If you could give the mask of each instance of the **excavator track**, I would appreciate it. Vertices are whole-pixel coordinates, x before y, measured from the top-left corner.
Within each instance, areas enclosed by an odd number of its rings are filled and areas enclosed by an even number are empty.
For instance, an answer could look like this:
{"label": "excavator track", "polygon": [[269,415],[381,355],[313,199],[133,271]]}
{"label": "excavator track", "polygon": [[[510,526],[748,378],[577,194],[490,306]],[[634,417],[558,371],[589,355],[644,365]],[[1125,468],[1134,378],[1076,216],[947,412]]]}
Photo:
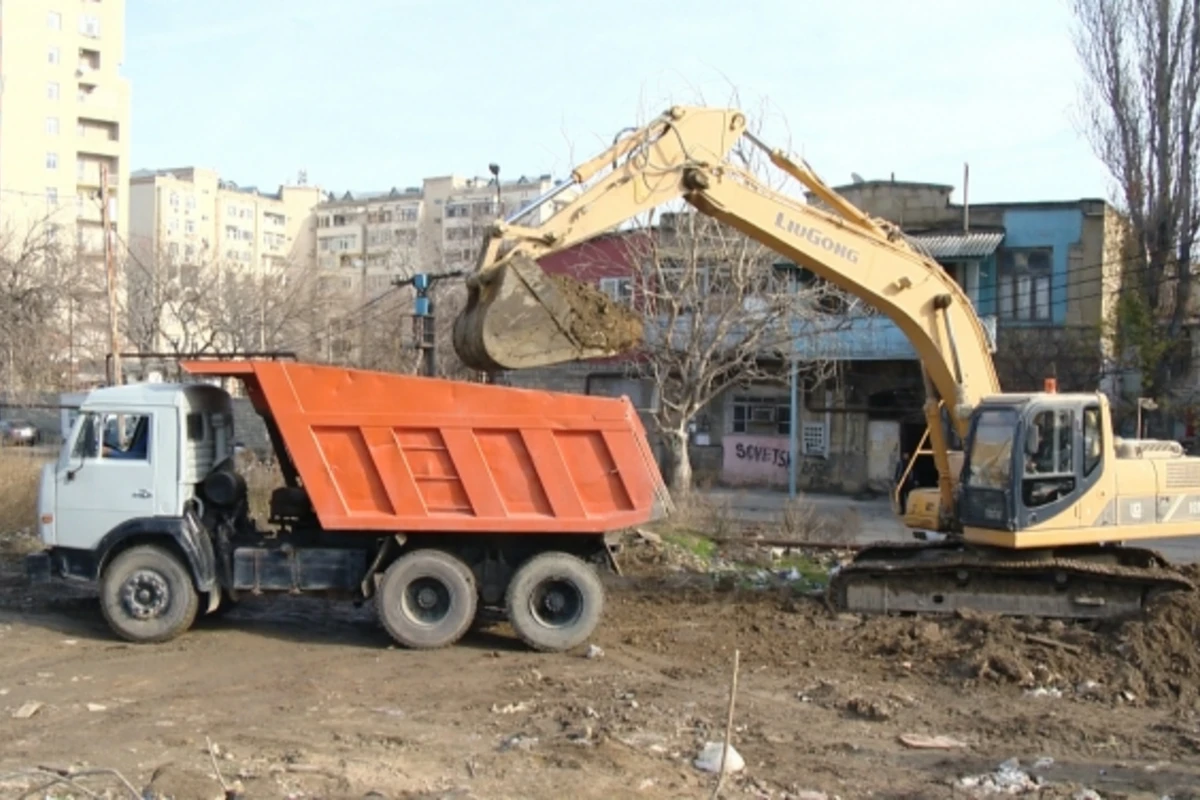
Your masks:
{"label": "excavator track", "polygon": [[872,545],[834,573],[826,592],[829,605],[836,611],[870,614],[904,613],[952,614],[965,609],[1006,615],[1070,619],[1105,619],[1138,615],[1154,597],[1169,591],[1194,590],[1196,586],[1153,550],[1110,546],[1086,546],[1030,551],[1016,551],[974,546],[955,541]]}

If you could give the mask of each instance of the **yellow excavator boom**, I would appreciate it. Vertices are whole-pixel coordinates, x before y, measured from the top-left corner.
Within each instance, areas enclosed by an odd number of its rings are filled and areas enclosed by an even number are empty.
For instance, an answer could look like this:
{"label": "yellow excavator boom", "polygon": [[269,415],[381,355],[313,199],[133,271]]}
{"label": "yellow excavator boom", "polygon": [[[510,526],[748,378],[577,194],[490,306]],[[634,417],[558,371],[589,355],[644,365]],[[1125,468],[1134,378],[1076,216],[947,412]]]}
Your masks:
{"label": "yellow excavator boom", "polygon": [[[1184,456],[1178,444],[1115,440],[1104,394],[1002,394],[993,363],[991,342],[967,295],[940,265],[913,246],[895,226],[865,214],[823,183],[806,165],[768,147],[746,131],[746,117],[732,109],[674,107],[579,168],[553,194],[577,193],[541,224],[525,227],[512,218],[494,226],[468,285],[470,302],[455,326],[454,345],[467,365],[485,370],[518,369],[620,354],[638,348],[644,333],[639,311],[608,302],[596,291],[564,277],[547,278],[537,259],[611,230],[635,215],[680,198],[702,213],[728,225],[879,310],[903,332],[917,353],[925,373],[927,435],[939,476],[938,492],[912,491],[904,518],[952,535],[914,547],[909,543],[880,543],[864,549],[832,576],[826,594],[836,609],[872,613],[899,611],[949,613],[968,608],[1008,614],[1111,619],[1143,608],[1158,593],[1195,587],[1152,551],[1108,544],[1122,540],[1194,535],[1200,511],[1200,460]],[[769,188],[727,157],[741,141],[760,149],[822,202],[809,205]],[[951,453],[943,416],[964,443],[965,452]]]}
{"label": "yellow excavator boom", "polygon": [[[962,289],[936,262],[914,249],[893,225],[867,216],[826,185],[807,167],[766,146],[746,130],[746,117],[738,110],[676,106],[574,171],[572,178],[524,210],[524,214],[575,187],[580,192],[540,226],[525,227],[505,221],[491,229],[475,273],[467,280],[468,302],[454,329],[454,346],[467,366],[486,371],[521,369],[622,354],[639,346],[645,325],[636,311],[609,302],[594,290],[563,277],[548,277],[535,260],[610,231],[634,216],[680,198],[702,212],[744,233],[881,311],[899,327],[913,345],[925,369],[932,393],[926,408],[944,512],[952,507],[953,478],[940,414],[943,403],[958,434],[964,436],[970,411],[983,397],[1000,391],[986,331]],[[742,141],[763,149],[775,165],[805,185],[832,210],[827,211],[793,199],[764,185],[750,172],[730,162],[728,155]]]}

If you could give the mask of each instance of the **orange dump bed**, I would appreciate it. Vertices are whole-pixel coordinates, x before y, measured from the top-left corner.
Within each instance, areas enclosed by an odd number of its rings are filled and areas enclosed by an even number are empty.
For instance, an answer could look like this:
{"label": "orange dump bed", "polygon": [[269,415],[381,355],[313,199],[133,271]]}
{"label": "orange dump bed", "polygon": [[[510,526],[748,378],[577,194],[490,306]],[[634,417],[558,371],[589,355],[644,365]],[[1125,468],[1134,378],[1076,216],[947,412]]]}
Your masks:
{"label": "orange dump bed", "polygon": [[628,399],[581,396],[293,362],[249,361],[184,361],[183,368],[195,375],[238,377],[258,412],[277,427],[286,453],[278,455],[291,461],[325,530],[547,533],[598,533],[644,523],[663,514],[670,502],[639,417]]}

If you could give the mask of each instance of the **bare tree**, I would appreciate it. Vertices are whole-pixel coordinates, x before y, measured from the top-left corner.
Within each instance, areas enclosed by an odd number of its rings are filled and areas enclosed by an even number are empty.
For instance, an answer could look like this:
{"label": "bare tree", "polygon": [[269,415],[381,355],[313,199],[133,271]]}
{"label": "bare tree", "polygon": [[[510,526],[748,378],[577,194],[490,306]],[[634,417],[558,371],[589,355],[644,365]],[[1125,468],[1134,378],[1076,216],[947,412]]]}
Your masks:
{"label": "bare tree", "polygon": [[322,301],[318,272],[308,266],[284,264],[256,271],[225,267],[220,272],[220,283],[206,310],[221,350],[232,353],[286,349],[283,344],[306,328],[313,311]]}
{"label": "bare tree", "polygon": [[[426,374],[423,321],[415,315],[415,292],[410,286],[392,290],[362,313],[353,324],[366,326],[363,337],[364,349],[357,365],[365,368],[407,374]],[[435,377],[468,379],[473,375],[457,357],[452,344],[452,328],[454,319],[465,305],[466,291],[461,278],[452,277],[434,281],[427,293],[433,308],[434,330],[433,345]]]}
{"label": "bare tree", "polygon": [[119,301],[123,335],[133,348],[140,353],[163,352],[175,354],[208,352],[218,349],[219,330],[214,323],[213,305],[221,284],[220,270],[215,263],[191,263],[164,249],[158,248],[151,252],[128,252],[124,262],[125,291]]}
{"label": "bare tree", "polygon": [[[620,237],[631,271],[628,298],[642,311],[647,324],[644,345],[626,367],[633,374],[649,380],[655,388],[656,400],[651,418],[668,451],[668,478],[673,493],[684,494],[692,488],[692,469],[688,449],[690,429],[697,417],[728,389],[760,382],[780,383],[788,381],[788,355],[794,339],[814,332],[813,324],[822,321],[821,300],[834,292],[822,283],[793,284],[788,273],[775,268],[782,261],[778,254],[714,219],[690,211],[664,214],[658,223]],[[799,364],[800,379],[813,384],[828,376],[828,361],[808,359]]]}
{"label": "bare tree", "polygon": [[1131,357],[1143,375],[1144,393],[1158,396],[1169,389],[1168,383],[1190,367],[1191,349],[1182,333],[1192,307],[1194,245],[1200,230],[1200,188],[1197,184],[1200,78],[1200,0],[1071,0],[1076,20],[1076,46],[1085,71],[1086,126],[1095,150],[1117,183],[1117,203],[1129,221],[1125,274],[1126,290],[1121,293],[1116,327],[1118,351]]}
{"label": "bare tree", "polygon": [[1002,326],[998,332],[998,344],[995,362],[1001,385],[1011,392],[1041,391],[1046,377],[1051,376],[1056,379],[1059,391],[1072,392],[1094,392],[1106,376],[1104,360],[1096,342],[1105,334],[1099,326],[1066,326],[1049,337],[1044,329],[1029,329]]}
{"label": "bare tree", "polygon": [[8,392],[60,388],[68,384],[71,342],[64,332],[68,305],[67,301],[77,266],[74,252],[65,245],[51,214],[33,219],[25,228],[16,231],[9,225],[0,236],[0,354],[3,359],[3,382]]}

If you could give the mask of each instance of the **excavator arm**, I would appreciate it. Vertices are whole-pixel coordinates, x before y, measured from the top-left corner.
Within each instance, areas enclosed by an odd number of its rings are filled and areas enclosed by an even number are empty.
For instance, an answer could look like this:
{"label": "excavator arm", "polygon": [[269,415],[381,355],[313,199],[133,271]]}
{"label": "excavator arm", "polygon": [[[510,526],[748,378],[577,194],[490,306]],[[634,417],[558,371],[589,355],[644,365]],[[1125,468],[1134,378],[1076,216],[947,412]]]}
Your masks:
{"label": "excavator arm", "polygon": [[[490,233],[476,272],[468,280],[468,304],[455,325],[454,344],[465,364],[482,370],[519,369],[621,354],[639,345],[641,320],[617,306],[601,307],[602,300],[581,287],[545,276],[535,260],[612,230],[635,215],[680,198],[702,213],[718,219],[879,310],[901,328],[923,364],[929,390],[926,411],[944,513],[952,509],[952,472],[940,414],[944,405],[959,436],[965,438],[971,409],[984,397],[1000,392],[988,337],[967,296],[941,266],[909,245],[897,228],[863,213],[827,186],[805,166],[766,146],[745,130],[745,116],[736,110],[677,106],[574,171],[571,182],[556,188],[551,195],[584,186],[607,167],[607,172],[537,228],[500,222]],[[768,187],[726,157],[741,140],[765,150],[774,164],[801,182],[829,207],[828,211],[795,200]]]}

